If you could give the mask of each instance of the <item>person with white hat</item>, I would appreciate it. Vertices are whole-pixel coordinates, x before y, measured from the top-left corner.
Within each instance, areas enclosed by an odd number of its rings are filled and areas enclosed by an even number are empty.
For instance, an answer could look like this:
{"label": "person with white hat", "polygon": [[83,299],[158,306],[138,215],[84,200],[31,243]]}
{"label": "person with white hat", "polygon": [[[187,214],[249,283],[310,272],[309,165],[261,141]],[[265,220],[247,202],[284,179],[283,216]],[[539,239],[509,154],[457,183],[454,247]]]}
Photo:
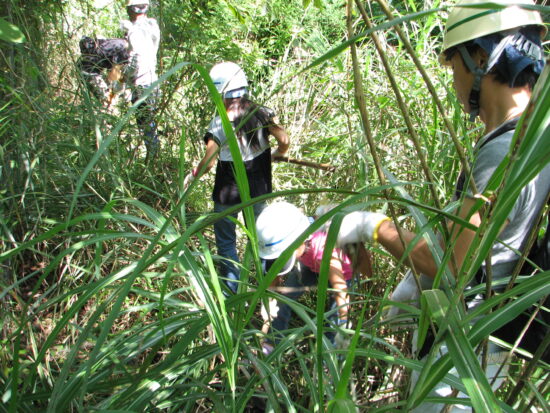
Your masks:
{"label": "person with white hat", "polygon": [[130,54],[130,62],[126,67],[125,75],[132,87],[132,103],[136,102],[148,93],[148,97],[138,106],[136,113],[136,121],[140,130],[143,134],[147,151],[147,161],[155,157],[159,148],[159,141],[157,131],[157,125],[155,117],[157,101],[159,97],[159,92],[158,88],[148,91],[152,84],[158,80],[158,76],[156,72],[157,62],[157,55],[160,43],[160,30],[156,19],[147,16],[150,5],[149,0],[127,0],[127,12],[130,20],[123,20],[120,25],[125,32],[129,44]]}
{"label": "person with white hat", "polygon": [[[473,152],[474,156],[471,177],[462,173],[456,187],[455,200],[459,200],[458,216],[478,228],[482,224],[482,215],[474,209],[477,199],[469,183],[473,181],[478,193],[483,194],[491,178],[503,159],[508,155],[518,120],[527,107],[535,84],[545,65],[541,39],[548,33],[539,13],[533,9],[531,0],[497,0],[492,8],[483,0],[459,0],[450,11],[446,27],[440,61],[452,70],[456,95],[464,110],[472,121],[479,116],[485,127],[485,135],[478,140]],[[517,253],[525,250],[531,231],[535,227],[550,190],[550,166],[547,166],[523,188],[489,256],[493,281],[510,276],[520,257]],[[405,245],[390,218],[378,212],[358,211],[349,214],[343,219],[338,241],[340,246],[350,242],[377,242],[397,258],[403,257],[408,244],[415,239],[416,233],[403,230]],[[438,268],[426,241],[422,238],[408,254],[416,270],[423,274],[420,282],[424,288],[429,288]],[[453,245],[453,254],[456,261],[456,274],[459,278],[461,266],[475,237],[475,231],[449,222],[451,238],[446,245]],[[486,373],[491,382],[505,357],[504,349],[489,343],[489,361]],[[410,273],[394,292],[394,300],[417,299],[419,293]],[[413,412],[440,412],[444,405],[424,403]],[[433,395],[443,397],[453,393],[449,385],[439,384]],[[512,336],[507,341],[512,343],[522,329],[505,327]],[[453,405],[451,412],[471,411],[471,406]],[[499,386],[505,373],[505,368],[493,383],[494,388]],[[485,264],[484,264],[477,282],[484,282]]]}
{"label": "person with white hat", "polygon": [[[257,219],[256,226],[258,237],[260,259],[265,261],[267,271],[275,261],[309,226],[312,221],[298,208],[289,202],[275,202],[264,209]],[[271,286],[272,289],[295,301],[307,291],[317,288],[319,273],[327,240],[327,232],[323,228],[316,231],[294,250]],[[334,327],[339,331],[326,334],[337,348],[345,349],[349,343],[349,336],[340,328],[352,328],[348,313],[349,303],[348,289],[355,271],[371,277],[370,256],[362,245],[357,251],[355,262],[346,251],[335,247],[331,255],[328,279],[330,288],[334,290],[331,301],[337,312],[329,318],[334,320]],[[277,301],[276,306],[270,305],[267,321],[273,330],[262,345],[263,353],[267,355],[272,352],[275,344],[279,342],[288,327],[292,312],[289,305],[281,301]]]}
{"label": "person with white hat", "polygon": [[[289,138],[284,128],[279,125],[274,112],[269,108],[256,104],[248,98],[248,81],[244,72],[240,66],[232,62],[223,62],[215,65],[210,72],[210,76],[222,98],[229,119],[234,127],[241,155],[245,166],[251,197],[272,193],[272,158],[285,155],[289,146]],[[215,181],[212,197],[214,202],[214,212],[221,212],[241,202],[234,170],[233,159],[219,114],[211,122],[204,138],[207,150],[199,163],[185,178],[185,187],[189,186],[192,181],[209,171],[217,161]],[[226,217],[214,223],[214,231],[218,254],[222,259],[220,263],[220,271],[231,291],[236,292],[240,273],[238,266],[239,261],[236,244],[236,225],[231,217]],[[264,202],[253,204],[256,217],[265,206]],[[277,140],[277,148],[272,151],[269,140],[270,134]],[[237,219],[237,212],[232,217]]]}

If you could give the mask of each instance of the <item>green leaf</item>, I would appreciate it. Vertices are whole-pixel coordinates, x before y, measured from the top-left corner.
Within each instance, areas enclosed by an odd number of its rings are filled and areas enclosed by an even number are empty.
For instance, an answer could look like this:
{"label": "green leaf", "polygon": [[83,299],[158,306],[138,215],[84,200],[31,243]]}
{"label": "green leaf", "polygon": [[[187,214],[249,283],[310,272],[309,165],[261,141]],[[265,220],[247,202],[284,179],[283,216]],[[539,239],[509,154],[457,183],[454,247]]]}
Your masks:
{"label": "green leaf", "polygon": [[0,39],[12,43],[22,43],[26,41],[26,39],[24,35],[19,28],[11,23],[0,17]]}
{"label": "green leaf", "polygon": [[355,413],[358,411],[356,405],[352,400],[344,398],[339,398],[329,401],[327,411],[329,413]]}
{"label": "green leaf", "polygon": [[502,411],[487,379],[484,372],[479,364],[476,354],[465,333],[457,314],[456,307],[452,307],[447,297],[443,291],[439,290],[430,290],[423,292],[422,298],[429,310],[432,317],[441,328],[448,328],[445,337],[445,341],[449,350],[449,354],[472,401],[472,404],[476,411],[483,411],[500,412]]}
{"label": "green leaf", "polygon": [[[483,317],[475,323],[469,333],[469,342],[472,347],[480,343],[482,339],[486,337],[494,331],[501,327],[531,305],[550,293],[550,272],[539,274],[535,277],[530,277],[518,285],[507,292],[493,297],[482,305],[466,318],[465,322],[469,321],[471,317],[478,317],[483,311],[496,305],[502,301],[508,298],[521,295],[521,297],[501,308]],[[442,380],[452,366],[452,361],[448,353],[434,363],[430,368],[430,375],[423,383],[419,382],[410,397],[410,402],[413,407],[416,401],[423,400],[437,383]],[[507,405],[501,404],[502,409]]]}

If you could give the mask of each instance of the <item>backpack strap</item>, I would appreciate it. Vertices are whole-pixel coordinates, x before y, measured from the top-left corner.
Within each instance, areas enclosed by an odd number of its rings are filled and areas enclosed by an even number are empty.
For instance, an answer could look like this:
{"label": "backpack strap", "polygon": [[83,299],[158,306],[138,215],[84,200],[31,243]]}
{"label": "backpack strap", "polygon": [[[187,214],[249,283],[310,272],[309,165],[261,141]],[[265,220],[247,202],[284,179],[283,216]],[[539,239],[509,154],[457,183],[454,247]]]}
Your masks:
{"label": "backpack strap", "polygon": [[[477,146],[477,150],[479,150],[487,144],[498,137],[510,131],[515,129],[519,120],[519,117],[510,120],[502,124],[494,130],[482,138]],[[464,172],[465,171],[461,171],[456,186],[455,196],[458,200],[464,190],[466,179]]]}

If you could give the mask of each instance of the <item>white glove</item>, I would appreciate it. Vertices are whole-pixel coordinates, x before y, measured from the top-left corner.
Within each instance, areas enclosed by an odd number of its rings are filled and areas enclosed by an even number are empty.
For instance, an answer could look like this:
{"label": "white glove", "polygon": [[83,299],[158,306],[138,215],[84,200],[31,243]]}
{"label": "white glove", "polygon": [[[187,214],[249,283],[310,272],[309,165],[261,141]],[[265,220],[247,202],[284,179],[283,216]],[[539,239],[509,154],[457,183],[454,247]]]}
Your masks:
{"label": "white glove", "polygon": [[266,342],[262,343],[262,353],[266,356],[270,355],[273,351],[274,349],[273,345],[270,344]]}
{"label": "white glove", "polygon": [[385,215],[377,212],[359,211],[355,211],[348,214],[343,218],[338,235],[337,245],[341,246],[352,243],[365,242],[371,242],[375,241],[373,238],[379,227],[382,222],[390,219]]}
{"label": "white glove", "polygon": [[113,93],[118,94],[125,90],[125,83],[120,81],[116,81],[118,80],[112,82],[111,87]]}
{"label": "white glove", "polygon": [[197,175],[197,171],[195,167],[184,179],[184,190],[188,190],[187,189],[195,179]]}
{"label": "white glove", "polygon": [[[351,341],[349,335],[342,332],[338,331],[334,337],[334,346],[336,349],[343,350],[347,349],[349,346]],[[347,320],[343,320],[339,319],[337,323],[341,328],[345,328],[349,329],[353,328],[351,322]]]}
{"label": "white glove", "polygon": [[339,350],[344,350],[348,349],[351,341],[348,336],[339,332],[335,334],[334,343],[334,347]]}
{"label": "white glove", "polygon": [[273,160],[287,156],[286,155],[286,153],[284,153],[280,152],[278,148],[274,148],[271,153],[271,159]]}
{"label": "white glove", "polygon": [[269,297],[268,302],[268,309],[267,307],[266,309],[264,305],[261,306],[261,315],[264,321],[269,321],[274,319],[278,316],[279,308],[277,300]]}

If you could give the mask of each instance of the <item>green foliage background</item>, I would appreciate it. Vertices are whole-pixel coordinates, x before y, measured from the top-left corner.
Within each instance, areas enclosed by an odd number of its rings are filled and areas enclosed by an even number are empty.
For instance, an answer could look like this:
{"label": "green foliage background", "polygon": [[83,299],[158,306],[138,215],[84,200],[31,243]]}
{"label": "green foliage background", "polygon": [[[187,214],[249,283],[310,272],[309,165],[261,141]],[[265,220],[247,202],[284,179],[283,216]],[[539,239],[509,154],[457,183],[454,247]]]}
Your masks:
{"label": "green foliage background", "polygon": [[[151,13],[161,25],[162,44],[159,56],[161,153],[154,163],[145,164],[143,145],[134,121],[135,107],[122,101],[107,111],[86,90],[77,70],[78,42],[82,35],[120,37],[119,20],[126,18],[123,1],[78,0],[6,0],[0,7],[0,31],[9,23],[16,36],[0,35],[0,330],[0,411],[192,411],[405,411],[427,399],[432,386],[443,378],[471,396],[477,411],[548,411],[548,367],[536,355],[527,362],[511,356],[505,385],[495,395],[481,378],[481,366],[474,354],[480,342],[505,321],[548,294],[548,273],[525,279],[506,296],[489,299],[474,328],[460,304],[466,284],[489,249],[507,213],[505,203],[495,205],[492,221],[480,230],[477,248],[456,284],[426,295],[423,310],[408,308],[409,314],[437,327],[445,342],[468,351],[419,363],[411,352],[411,323],[386,324],[380,317],[390,291],[404,273],[404,267],[374,246],[375,276],[353,287],[353,342],[349,352],[339,353],[323,335],[325,327],[326,271],[322,270],[318,292],[290,305],[298,315],[289,334],[269,357],[263,357],[260,306],[276,294],[266,290],[277,268],[265,274],[257,270],[257,256],[247,241],[247,228],[241,225],[242,283],[239,294],[224,300],[215,262],[212,223],[221,216],[210,213],[213,173],[184,191],[183,179],[204,153],[202,137],[219,101],[210,92],[207,71],[216,61],[231,60],[240,63],[249,77],[254,99],[274,109],[292,140],[290,156],[336,166],[334,174],[280,163],[274,166],[275,198],[288,199],[312,215],[319,202],[339,202],[332,215],[349,206],[381,209],[425,237],[434,237],[445,214],[453,218],[448,203],[462,165],[458,150],[469,152],[482,127],[467,124],[453,95],[449,75],[436,63],[445,13],[438,0],[393,2],[387,16],[384,1],[362,4],[337,1],[227,0],[153,1]],[[503,200],[518,192],[523,179],[549,163],[549,80],[545,78],[525,136],[518,150],[523,162],[506,164],[512,177],[501,191]],[[421,372],[421,383],[410,393],[412,369]],[[420,68],[431,78],[435,93],[430,93]],[[452,366],[460,367],[458,377],[444,376]],[[438,315],[441,308],[453,308],[443,320]],[[380,40],[381,53],[375,49],[372,33]],[[366,7],[367,23],[357,4]],[[332,216],[318,220],[310,232]],[[242,210],[258,199],[235,207]]]}

